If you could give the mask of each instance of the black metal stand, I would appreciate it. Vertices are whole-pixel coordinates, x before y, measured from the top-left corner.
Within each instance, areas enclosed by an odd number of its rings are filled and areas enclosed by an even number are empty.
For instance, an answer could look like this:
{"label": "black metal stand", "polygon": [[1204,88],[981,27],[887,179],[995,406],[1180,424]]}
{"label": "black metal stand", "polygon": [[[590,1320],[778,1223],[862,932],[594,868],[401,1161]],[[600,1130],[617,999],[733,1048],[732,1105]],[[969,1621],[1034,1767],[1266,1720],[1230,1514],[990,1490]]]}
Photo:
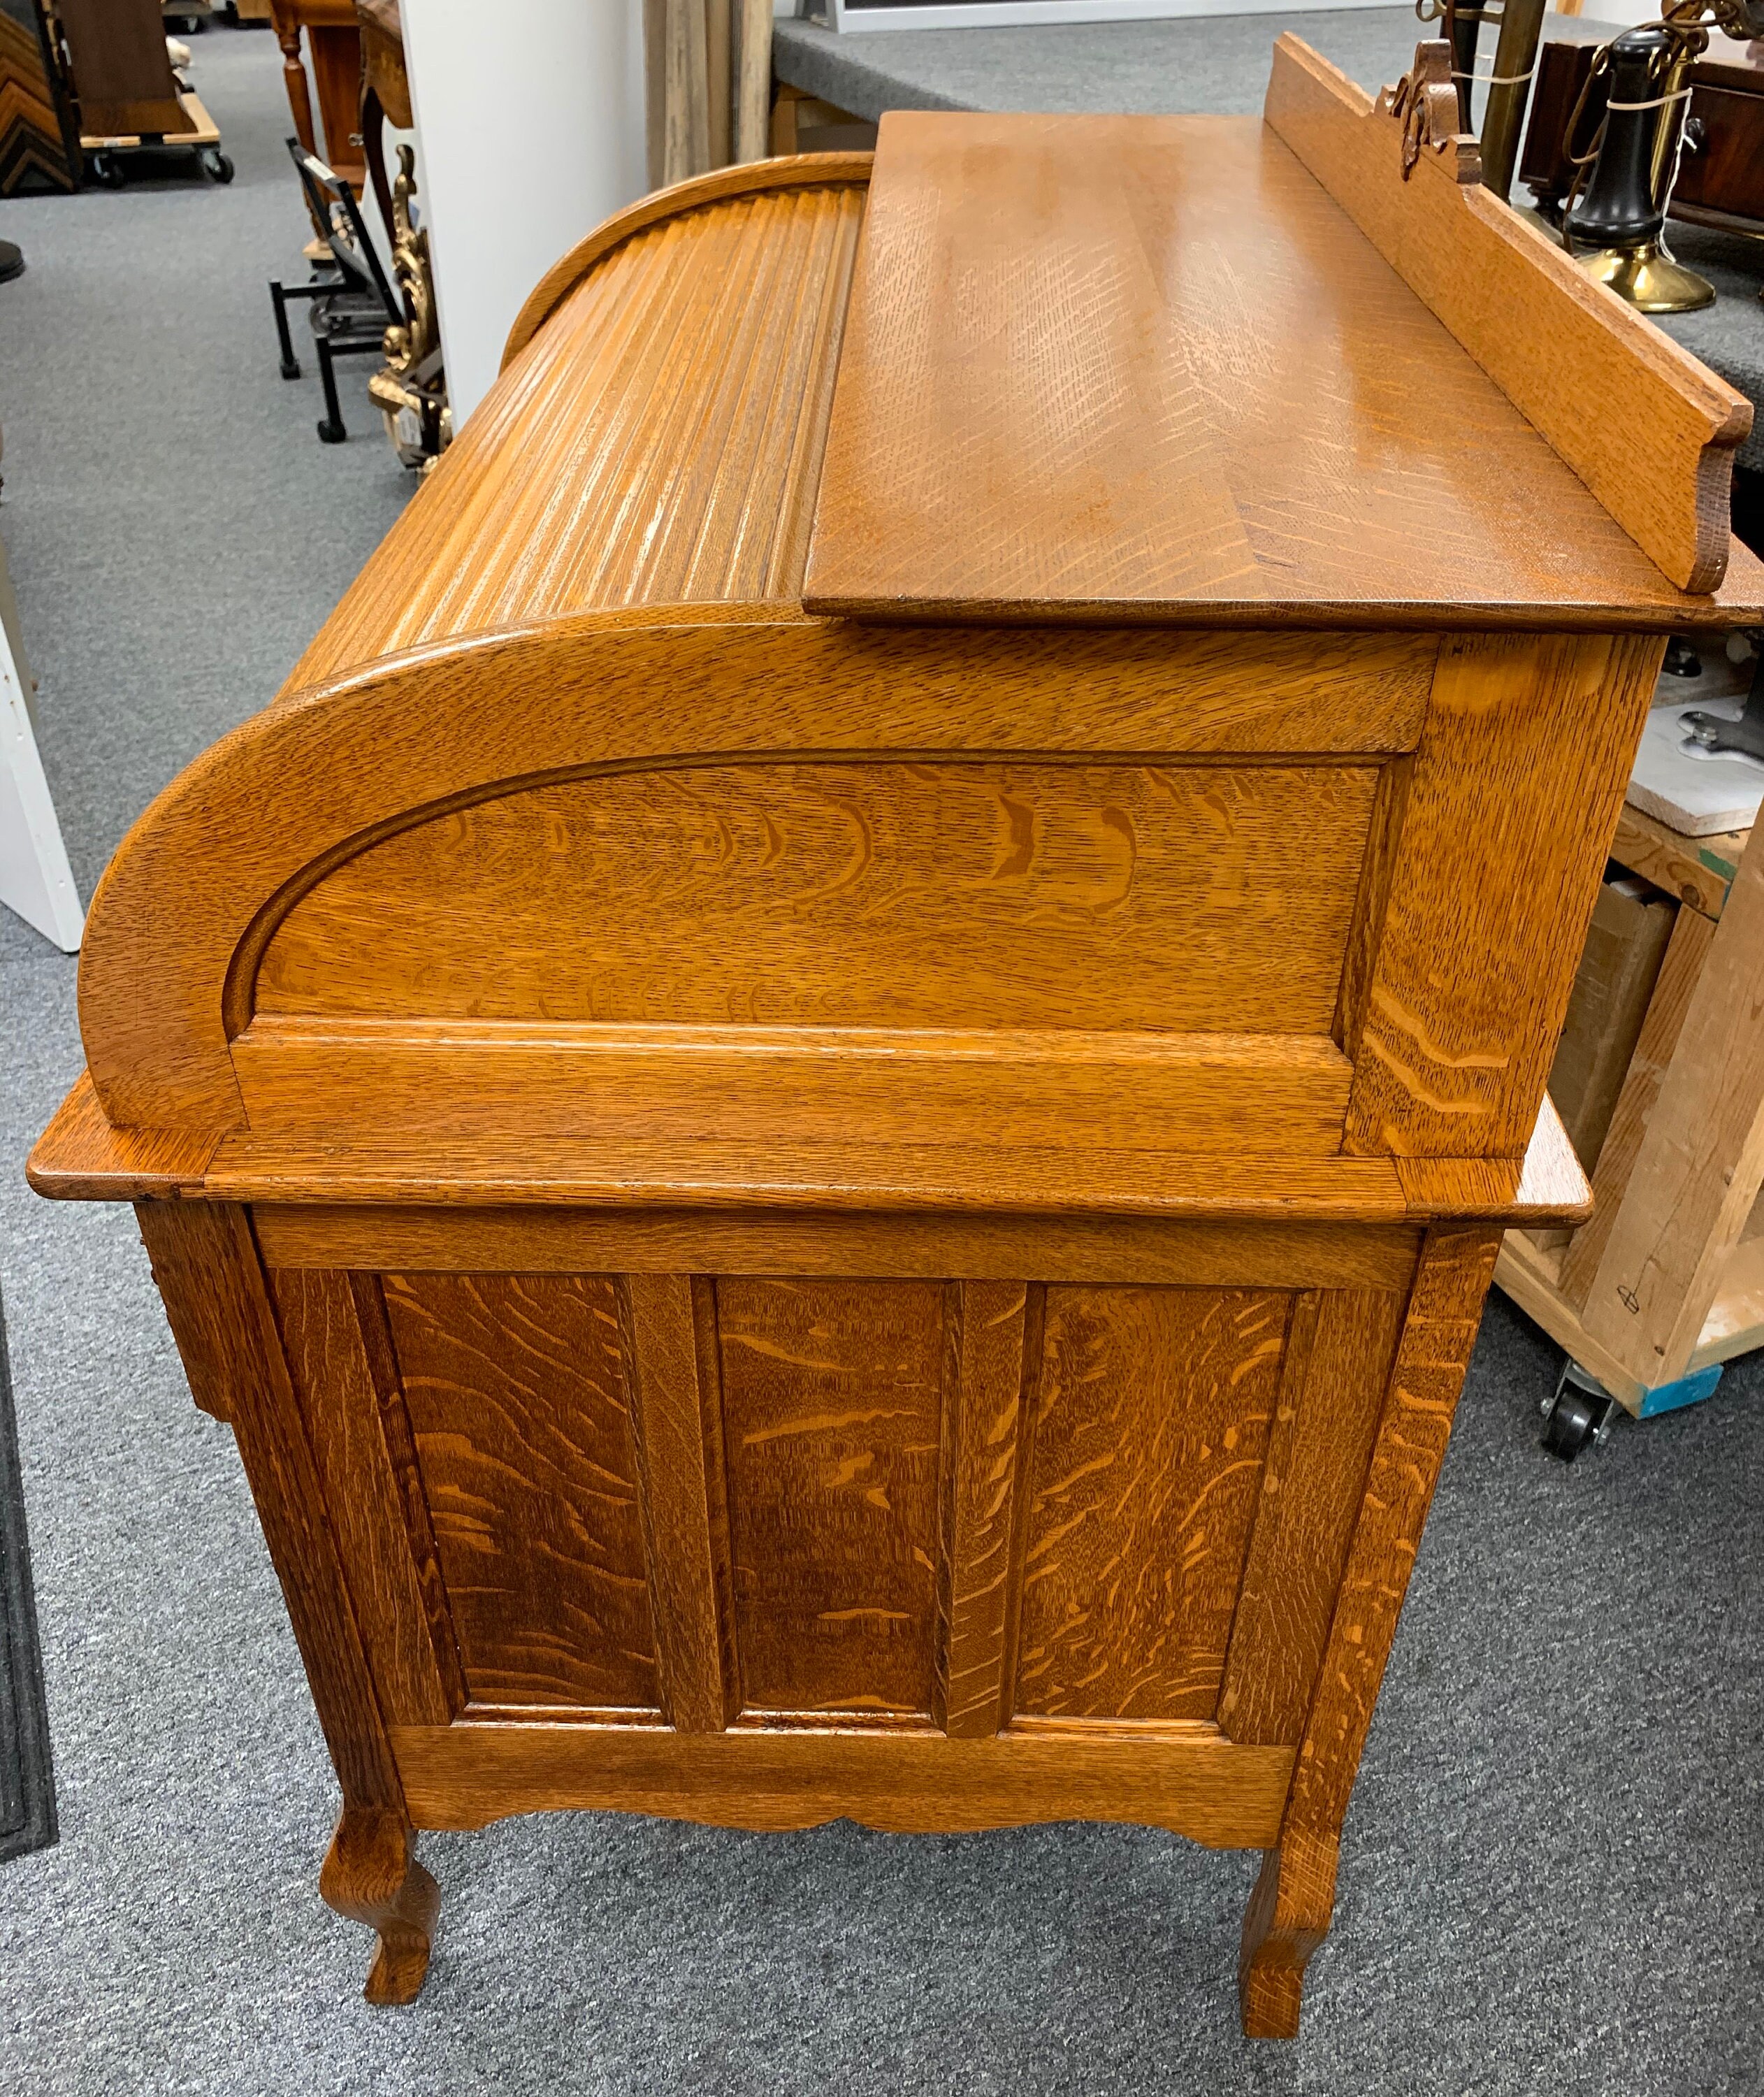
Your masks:
{"label": "black metal stand", "polygon": [[330,256],[317,265],[322,272],[304,285],[287,286],[275,279],[269,285],[282,379],[291,381],[301,375],[288,324],[287,304],[293,300],[313,300],[312,320],[326,413],[316,427],[320,441],[334,444],[347,439],[335,380],[335,361],[339,357],[383,352],[385,330],[408,318],[383,270],[352,191],[341,178],[291,138],[286,142],[302,183],[314,224],[325,228]]}

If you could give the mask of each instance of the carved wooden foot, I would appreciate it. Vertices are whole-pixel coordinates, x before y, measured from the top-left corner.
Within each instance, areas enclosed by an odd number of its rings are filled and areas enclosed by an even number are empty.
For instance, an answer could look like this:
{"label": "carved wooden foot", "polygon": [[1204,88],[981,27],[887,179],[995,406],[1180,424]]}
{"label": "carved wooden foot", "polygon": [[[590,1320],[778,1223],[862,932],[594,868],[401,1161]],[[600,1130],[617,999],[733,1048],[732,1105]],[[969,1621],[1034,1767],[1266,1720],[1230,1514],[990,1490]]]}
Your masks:
{"label": "carved wooden foot", "polygon": [[366,1999],[377,2004],[404,2004],[414,2000],[426,1976],[440,1898],[436,1881],[414,1858],[413,1832],[398,1812],[386,1808],[344,1808],[321,1873],[321,1896],[335,1911],[378,1931],[380,1943],[364,1990]]}
{"label": "carved wooden foot", "polygon": [[1263,1865],[1246,1911],[1239,1962],[1239,1989],[1241,2024],[1245,2036],[1256,2038],[1292,2038],[1298,2034],[1304,1965],[1327,1934],[1333,1912],[1338,1843],[1289,1831],[1278,1848],[1265,1852]]}

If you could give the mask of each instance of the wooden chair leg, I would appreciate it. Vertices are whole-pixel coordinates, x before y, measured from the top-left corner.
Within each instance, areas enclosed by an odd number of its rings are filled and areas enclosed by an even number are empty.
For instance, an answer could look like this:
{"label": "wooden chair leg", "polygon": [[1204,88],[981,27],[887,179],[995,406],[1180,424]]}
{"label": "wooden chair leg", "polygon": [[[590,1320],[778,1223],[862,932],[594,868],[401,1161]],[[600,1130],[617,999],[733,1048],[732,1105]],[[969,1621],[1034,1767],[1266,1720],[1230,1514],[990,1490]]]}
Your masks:
{"label": "wooden chair leg", "polygon": [[377,2004],[405,2004],[414,2000],[426,1977],[440,1905],[439,1887],[414,1857],[414,1833],[398,1812],[388,1808],[344,1808],[321,1873],[321,1897],[337,1912],[376,1930],[380,1942],[364,1991],[366,2000]]}
{"label": "wooden chair leg", "polygon": [[1288,1832],[1279,1847],[1268,1851],[1245,1913],[1239,1961],[1240,2017],[1245,2036],[1254,2038],[1293,2038],[1298,2034],[1304,1966],[1326,1936],[1332,1917],[1338,1843]]}

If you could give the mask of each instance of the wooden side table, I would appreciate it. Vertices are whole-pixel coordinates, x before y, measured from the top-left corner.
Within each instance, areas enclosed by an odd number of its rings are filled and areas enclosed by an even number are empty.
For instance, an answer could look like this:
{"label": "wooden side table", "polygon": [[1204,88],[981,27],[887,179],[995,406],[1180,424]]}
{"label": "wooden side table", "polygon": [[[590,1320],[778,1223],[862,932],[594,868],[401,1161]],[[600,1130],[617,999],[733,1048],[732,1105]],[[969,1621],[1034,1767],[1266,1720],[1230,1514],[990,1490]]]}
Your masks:
{"label": "wooden side table", "polygon": [[296,135],[305,150],[318,154],[307,72],[300,47],[303,31],[307,37],[323,133],[322,155],[334,171],[360,195],[367,179],[360,127],[361,42],[352,0],[271,0],[272,22],[283,55],[285,84]]}

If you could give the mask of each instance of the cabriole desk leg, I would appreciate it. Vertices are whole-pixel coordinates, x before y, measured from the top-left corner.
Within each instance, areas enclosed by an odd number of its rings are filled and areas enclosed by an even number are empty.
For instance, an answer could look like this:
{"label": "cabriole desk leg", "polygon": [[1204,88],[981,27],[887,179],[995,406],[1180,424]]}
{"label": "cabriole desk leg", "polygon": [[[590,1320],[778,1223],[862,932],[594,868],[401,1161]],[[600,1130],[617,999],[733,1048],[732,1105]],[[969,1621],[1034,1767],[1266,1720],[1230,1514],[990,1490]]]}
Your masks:
{"label": "cabriole desk leg", "polygon": [[141,1232],[195,1399],[202,1408],[232,1426],[343,1794],[344,1809],[321,1875],[321,1894],[335,1910],[374,1929],[381,1939],[365,1992],[374,2003],[408,2003],[426,1974],[440,1898],[434,1880],[416,1861],[404,1799],[251,1223],[244,1209],[232,1205],[146,1200],[136,1205]]}
{"label": "cabriole desk leg", "polygon": [[1499,1225],[1477,1224],[1431,1228],[1425,1240],[1368,1467],[1364,1493],[1294,1767],[1277,1848],[1267,1853],[1245,1916],[1239,1967],[1242,2029],[1251,2038],[1291,2038],[1298,2033],[1304,1967],[1330,1927],[1340,1834],[1504,1233]]}
{"label": "cabriole desk leg", "polygon": [[364,1991],[366,2000],[375,2004],[406,2004],[415,1999],[426,1975],[440,1902],[436,1881],[414,1858],[412,1832],[401,1813],[386,1809],[344,1807],[320,1876],[321,1896],[335,1911],[376,1930],[380,1942]]}

